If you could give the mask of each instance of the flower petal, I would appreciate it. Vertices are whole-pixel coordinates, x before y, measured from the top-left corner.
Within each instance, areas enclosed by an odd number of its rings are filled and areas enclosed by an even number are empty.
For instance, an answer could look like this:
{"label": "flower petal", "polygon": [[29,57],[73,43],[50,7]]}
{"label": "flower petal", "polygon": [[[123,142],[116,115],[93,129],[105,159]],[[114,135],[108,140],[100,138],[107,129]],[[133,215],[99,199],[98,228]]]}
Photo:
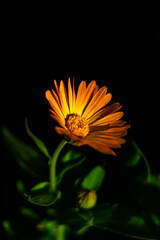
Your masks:
{"label": "flower petal", "polygon": [[59,97],[53,89],[52,88],[51,92],[58,105],[62,112],[62,107],[61,106]]}
{"label": "flower petal", "polygon": [[79,86],[78,88],[76,101],[75,112],[80,115],[81,113],[81,104],[83,101],[85,97],[86,93],[86,82],[84,81],[82,81]]}
{"label": "flower petal", "polygon": [[113,94],[109,93],[106,95],[101,99],[99,101],[96,105],[92,110],[91,112],[90,110],[90,115],[89,113],[86,119],[88,119],[88,116],[90,116],[90,117],[95,113],[105,106],[105,104],[106,106],[111,99],[112,97],[112,95]]}
{"label": "flower petal", "polygon": [[96,111],[94,110],[98,103],[99,106],[99,101],[101,101],[102,102],[107,91],[107,87],[103,87],[97,91],[91,100],[84,112],[82,116],[82,117],[86,119],[92,116],[94,111],[95,113]]}
{"label": "flower petal", "polygon": [[64,119],[64,116],[60,107],[52,94],[48,89],[45,93],[46,97],[46,98],[49,102],[49,103],[52,108],[57,114],[60,118]]}
{"label": "flower petal", "polygon": [[51,109],[50,110],[50,116],[55,120],[64,128],[65,128],[65,123],[64,119],[61,118],[57,115],[58,114]]}
{"label": "flower petal", "polygon": [[116,156],[116,154],[113,150],[103,143],[98,141],[83,141],[79,143],[78,142],[78,146],[87,145],[104,154],[107,154]]}
{"label": "flower petal", "polygon": [[84,96],[82,103],[81,101],[81,106],[79,106],[79,114],[82,115],[84,111],[85,107],[86,107],[90,100],[94,95],[97,91],[98,90],[98,86],[97,86],[95,81],[91,81],[89,85],[87,87],[85,97]]}
{"label": "flower petal", "polygon": [[130,128],[130,125],[127,125],[123,126],[115,127],[111,127],[106,131],[103,132],[108,136],[114,136],[121,137],[127,135],[128,131],[127,133],[128,128]]}
{"label": "flower petal", "polygon": [[69,107],[70,113],[73,113],[73,108],[72,104],[73,100],[72,93],[72,88],[70,78],[69,76],[68,81],[68,93],[69,103]]}
{"label": "flower petal", "polygon": [[123,144],[127,141],[126,140],[119,137],[112,136],[106,135],[100,135],[100,133],[99,133],[96,135],[95,136],[90,134],[91,135],[87,137],[86,140],[91,141],[97,141],[101,142],[105,144],[109,147],[112,147],[117,148],[121,147],[121,144]]}
{"label": "flower petal", "polygon": [[56,130],[58,134],[63,135],[68,135],[68,131],[64,128],[63,128],[56,126],[55,129]]}
{"label": "flower petal", "polygon": [[73,98],[72,102],[73,100],[72,104],[72,108],[73,114],[75,112],[76,98],[75,90],[74,81],[74,77],[73,79],[73,93],[72,97],[73,95],[72,100]]}
{"label": "flower petal", "polygon": [[68,99],[66,89],[63,81],[61,80],[60,84],[59,95],[61,103],[63,113],[66,118],[67,114],[69,114]]}
{"label": "flower petal", "polygon": [[99,125],[99,126],[103,125],[107,125],[108,124],[113,123],[121,118],[123,118],[121,117],[125,114],[122,112],[115,112],[117,113],[113,113],[106,116],[98,120],[91,124],[94,126],[95,125]]}
{"label": "flower petal", "polygon": [[81,138],[77,136],[72,134],[64,128],[63,128],[56,126],[55,129],[56,130],[58,134],[67,136],[70,140],[72,140],[76,142],[80,142],[83,140]]}
{"label": "flower petal", "polygon": [[58,95],[59,97],[59,87],[56,81],[57,80],[54,80],[54,84]]}
{"label": "flower petal", "polygon": [[100,110],[94,114],[88,119],[87,119],[89,124],[92,125],[93,122],[102,118],[106,116],[119,110],[122,106],[121,107],[119,103],[113,103],[113,104],[104,108]]}
{"label": "flower petal", "polygon": [[[57,132],[61,135],[66,135],[70,139],[76,142],[78,146],[86,145],[90,146],[100,152],[105,154],[109,154],[116,155],[112,149],[113,148],[120,148],[125,141],[122,137],[127,134],[127,130],[131,125],[125,125],[127,121],[120,120],[124,113],[122,112],[117,112],[121,107],[119,103],[115,103],[109,106],[105,107],[112,98],[112,93],[105,94],[107,93],[107,87],[103,87],[98,90],[98,85],[96,85],[96,81],[92,81],[87,87],[85,81],[81,82],[78,88],[77,97],[76,97],[74,85],[74,77],[73,80],[73,87],[72,89],[70,78],[68,80],[68,97],[67,94],[66,89],[63,81],[60,82],[60,86],[58,86],[56,80],[54,82],[56,90],[46,91],[46,97],[50,104],[52,109],[50,109],[51,116],[62,126],[60,127],[56,126],[55,128]],[[76,114],[88,121],[89,127],[89,134],[83,138],[75,134],[71,133],[65,124],[66,118],[68,114]]]}
{"label": "flower petal", "polygon": [[121,144],[123,144],[124,139],[122,139],[120,138],[124,136],[128,133],[127,129],[130,128],[130,125],[120,126],[115,126],[113,127],[109,125],[105,126],[107,127],[104,126],[104,130],[103,131],[103,126],[96,127],[96,129],[91,130],[89,134],[86,138],[88,140],[92,139],[91,140],[99,138],[108,139],[112,140],[117,141]]}

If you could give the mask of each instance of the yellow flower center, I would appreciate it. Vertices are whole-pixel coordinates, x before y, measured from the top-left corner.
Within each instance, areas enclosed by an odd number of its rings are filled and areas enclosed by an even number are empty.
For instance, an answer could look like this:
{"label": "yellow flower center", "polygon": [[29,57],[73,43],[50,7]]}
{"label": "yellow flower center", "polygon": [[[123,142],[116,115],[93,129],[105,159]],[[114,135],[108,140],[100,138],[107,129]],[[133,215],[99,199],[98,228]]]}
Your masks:
{"label": "yellow flower center", "polygon": [[71,134],[84,138],[85,137],[88,135],[89,131],[88,121],[84,119],[80,116],[77,114],[71,114],[67,115],[67,116],[65,120],[65,126],[67,127]]}

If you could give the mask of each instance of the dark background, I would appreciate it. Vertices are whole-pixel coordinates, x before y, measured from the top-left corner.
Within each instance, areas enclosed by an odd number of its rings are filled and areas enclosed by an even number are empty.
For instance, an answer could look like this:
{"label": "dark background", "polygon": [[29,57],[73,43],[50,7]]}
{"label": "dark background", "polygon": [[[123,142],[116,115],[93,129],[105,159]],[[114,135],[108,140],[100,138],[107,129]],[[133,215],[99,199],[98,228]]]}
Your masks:
{"label": "dark background", "polygon": [[53,87],[53,79],[61,80],[62,78],[66,83],[68,77],[75,77],[77,87],[81,80],[86,80],[88,84],[92,79],[96,80],[99,86],[107,85],[110,91],[113,95],[112,102],[118,101],[124,106],[125,118],[133,127],[129,130],[129,138],[135,139],[148,158],[151,164],[156,169],[158,150],[158,110],[159,69],[160,64],[159,57],[159,49],[160,39],[158,6],[149,4],[104,4],[100,0],[98,3],[81,2],[75,3],[68,2],[64,4],[60,2],[51,6],[37,5],[10,5],[4,8],[3,22],[1,26],[5,29],[2,38],[3,42],[2,46],[3,58],[2,69],[1,94],[2,99],[1,102],[2,124],[10,124],[17,132],[22,124],[24,117],[31,117],[39,131],[45,131],[43,120],[48,120],[48,106],[46,102],[44,93],[46,89]]}
{"label": "dark background", "polygon": [[[24,126],[24,118],[27,117],[31,127],[37,135],[45,140],[52,139],[56,143],[57,135],[54,131],[55,122],[49,118],[48,111],[48,105],[44,94],[46,89],[53,87],[53,79],[61,80],[62,79],[67,83],[68,76],[75,77],[77,87],[81,80],[89,82],[94,79],[100,87],[106,84],[113,95],[112,102],[119,102],[123,105],[123,109],[125,113],[124,119],[128,121],[132,126],[126,139],[134,139],[147,157],[153,172],[159,173],[159,138],[158,134],[159,114],[158,98],[159,94],[159,81],[160,77],[159,70],[160,63],[159,58],[160,31],[158,6],[147,3],[143,5],[135,4],[104,4],[100,1],[91,4],[81,1],[75,3],[67,2],[64,4],[61,2],[51,6],[35,5],[9,5],[4,7],[2,21],[2,42],[1,47],[2,51],[1,92],[1,126],[6,125],[17,135],[27,139]],[[2,168],[8,169],[8,164],[2,159]],[[7,170],[7,176],[11,177],[15,174],[10,170]]]}

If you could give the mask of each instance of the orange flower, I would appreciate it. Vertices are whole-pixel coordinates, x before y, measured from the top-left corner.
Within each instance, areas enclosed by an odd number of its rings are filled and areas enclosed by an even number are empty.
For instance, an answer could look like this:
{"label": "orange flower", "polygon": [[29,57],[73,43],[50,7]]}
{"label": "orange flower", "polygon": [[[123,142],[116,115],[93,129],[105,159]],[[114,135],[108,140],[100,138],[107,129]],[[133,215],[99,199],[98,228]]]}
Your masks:
{"label": "orange flower", "polygon": [[112,148],[120,148],[125,141],[122,137],[127,134],[127,129],[131,126],[126,124],[126,122],[119,119],[125,114],[121,111],[117,112],[122,106],[118,103],[114,103],[109,106],[106,106],[110,101],[112,97],[111,93],[107,93],[107,87],[105,86],[99,89],[95,81],[91,81],[87,87],[85,80],[81,82],[78,88],[77,94],[76,96],[73,79],[73,87],[72,89],[70,78],[68,80],[68,95],[63,81],[60,82],[60,86],[58,86],[56,80],[54,80],[55,87],[56,91],[52,90],[46,90],[46,97],[50,104],[51,108],[50,111],[52,119],[53,118],[58,122],[61,127],[56,126],[55,129],[60,135],[64,135],[68,136],[70,140],[77,142],[77,146],[88,145],[102,153],[116,155]]}

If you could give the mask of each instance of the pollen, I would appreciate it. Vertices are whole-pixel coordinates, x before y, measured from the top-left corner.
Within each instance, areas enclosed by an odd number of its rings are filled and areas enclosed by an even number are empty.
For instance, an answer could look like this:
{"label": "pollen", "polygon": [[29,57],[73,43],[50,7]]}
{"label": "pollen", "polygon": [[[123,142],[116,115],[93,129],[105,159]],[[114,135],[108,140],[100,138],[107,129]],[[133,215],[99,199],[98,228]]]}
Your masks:
{"label": "pollen", "polygon": [[65,125],[70,133],[72,134],[83,138],[87,136],[90,130],[89,129],[88,121],[82,118],[80,115],[76,114],[71,114],[67,115],[67,116],[65,120]]}

